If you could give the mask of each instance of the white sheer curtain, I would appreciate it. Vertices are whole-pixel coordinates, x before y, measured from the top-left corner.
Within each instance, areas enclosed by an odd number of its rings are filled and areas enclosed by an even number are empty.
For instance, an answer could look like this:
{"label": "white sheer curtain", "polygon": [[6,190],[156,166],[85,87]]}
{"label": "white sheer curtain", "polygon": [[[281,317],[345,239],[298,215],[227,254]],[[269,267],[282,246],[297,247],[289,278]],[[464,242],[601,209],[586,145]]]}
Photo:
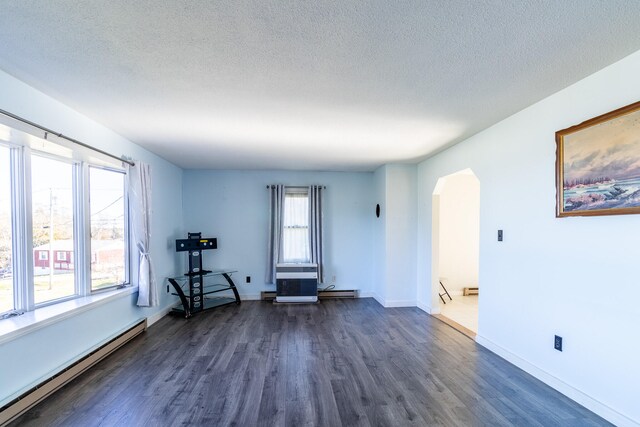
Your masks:
{"label": "white sheer curtain", "polygon": [[286,189],[283,226],[283,262],[291,263],[310,262],[309,231],[309,197],[306,188],[304,189]]}
{"label": "white sheer curtain", "polygon": [[151,184],[150,165],[137,161],[134,166],[128,166],[128,175],[130,218],[132,236],[139,254],[138,282],[139,290],[137,305],[147,307],[159,305],[158,294],[152,269],[149,251],[150,245],[151,199]]}
{"label": "white sheer curtain", "polygon": [[269,187],[270,197],[270,217],[268,243],[267,265],[266,272],[265,283],[272,284],[276,284],[276,271],[275,266],[282,258],[282,239],[283,219],[284,203],[285,189],[284,185],[272,185]]}

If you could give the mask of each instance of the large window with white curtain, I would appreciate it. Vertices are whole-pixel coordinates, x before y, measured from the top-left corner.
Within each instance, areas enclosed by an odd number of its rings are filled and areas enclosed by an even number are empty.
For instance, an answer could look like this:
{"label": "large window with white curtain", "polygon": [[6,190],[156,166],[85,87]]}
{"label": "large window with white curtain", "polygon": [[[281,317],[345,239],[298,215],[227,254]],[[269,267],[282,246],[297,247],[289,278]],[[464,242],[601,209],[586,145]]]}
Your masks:
{"label": "large window with white curtain", "polygon": [[310,262],[309,225],[309,201],[308,190],[305,188],[287,188],[285,194],[283,216],[283,262],[289,263]]}
{"label": "large window with white curtain", "polygon": [[0,132],[0,318],[12,313],[23,312],[127,284],[129,280],[128,237],[128,211],[124,169],[116,162],[110,162],[67,147],[60,147],[48,141],[25,136],[14,142],[10,136],[19,132]]}

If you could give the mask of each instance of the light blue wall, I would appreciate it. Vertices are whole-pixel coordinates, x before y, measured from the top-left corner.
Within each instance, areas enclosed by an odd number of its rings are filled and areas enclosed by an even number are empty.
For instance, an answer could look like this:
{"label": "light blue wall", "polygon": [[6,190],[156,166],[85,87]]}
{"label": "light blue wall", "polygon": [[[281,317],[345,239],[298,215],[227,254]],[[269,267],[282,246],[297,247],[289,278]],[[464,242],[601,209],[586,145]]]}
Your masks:
{"label": "light blue wall", "polygon": [[[162,291],[164,278],[178,270],[173,241],[182,234],[182,170],[159,157],[143,149],[97,123],[4,73],[0,71],[0,108],[116,155],[123,155],[149,163],[152,169],[152,201],[151,246],[152,266],[158,279],[158,286]],[[133,305],[137,295],[123,297],[71,318],[66,319],[0,345],[0,402],[21,391],[25,387],[102,341],[138,318],[157,315],[176,299],[161,291],[159,308],[139,309]]]}
{"label": "light blue wall", "polygon": [[387,277],[386,284],[387,288],[385,306],[416,306],[416,217],[417,213],[416,192],[417,169],[415,165],[400,165],[394,164],[386,166],[386,186],[387,192],[386,201],[387,205],[386,216],[386,241]]}
{"label": "light blue wall", "polygon": [[[637,327],[640,317],[640,307],[635,296],[640,288],[638,277],[638,243],[640,239],[640,215],[555,218],[555,132],[640,100],[640,51],[636,53],[537,103],[420,164],[418,168],[419,304],[427,308],[437,304],[431,281],[432,194],[438,178],[468,168],[472,169],[480,181],[480,189],[479,342],[618,425],[640,425],[638,354],[640,350]],[[564,352],[554,351],[553,344],[556,333],[564,338]],[[497,229],[504,229],[504,242],[497,242]]]}
{"label": "light blue wall", "polygon": [[[367,294],[371,292],[372,274],[372,222],[375,210],[372,194],[372,173],[308,172],[276,171],[184,171],[184,223],[187,231],[200,231],[206,236],[218,238],[218,249],[205,254],[204,265],[214,268],[231,267],[239,271],[234,277],[240,293],[250,298],[257,298],[261,290],[274,290],[273,286],[265,285],[269,204],[267,185],[272,184],[299,185],[321,184],[326,186],[324,216],[325,238],[325,279],[327,283],[336,275],[336,289],[358,289]],[[251,276],[252,284],[245,284],[245,276]]]}
{"label": "light blue wall", "polygon": [[373,290],[375,299],[383,305],[387,297],[386,281],[387,275],[386,248],[386,228],[388,205],[387,207],[386,176],[386,166],[382,166],[374,172],[373,184],[374,204],[380,204],[380,217],[374,219],[373,234]]}
{"label": "light blue wall", "polygon": [[374,174],[373,190],[376,198],[376,202],[381,204],[381,217],[374,222],[374,263],[373,268],[375,272],[374,282],[375,298],[386,307],[416,306],[416,247],[417,207],[416,202],[417,180],[416,176],[417,170],[416,165],[387,164],[377,169]]}

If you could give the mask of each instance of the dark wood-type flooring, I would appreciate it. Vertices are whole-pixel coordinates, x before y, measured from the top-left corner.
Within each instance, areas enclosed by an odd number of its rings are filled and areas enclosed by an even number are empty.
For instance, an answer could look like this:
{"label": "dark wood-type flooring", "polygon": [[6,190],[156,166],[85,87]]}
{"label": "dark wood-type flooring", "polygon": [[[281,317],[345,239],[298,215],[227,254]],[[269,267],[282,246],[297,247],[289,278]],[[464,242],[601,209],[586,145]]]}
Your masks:
{"label": "dark wood-type flooring", "polygon": [[251,301],[202,313],[188,320],[168,315],[131,342],[24,415],[11,425],[32,426],[175,426],[183,425],[235,426],[477,426],[581,426],[610,425],[604,420],[485,349],[449,326],[415,308],[384,309],[374,299],[326,300],[317,305],[275,305],[265,302]]}

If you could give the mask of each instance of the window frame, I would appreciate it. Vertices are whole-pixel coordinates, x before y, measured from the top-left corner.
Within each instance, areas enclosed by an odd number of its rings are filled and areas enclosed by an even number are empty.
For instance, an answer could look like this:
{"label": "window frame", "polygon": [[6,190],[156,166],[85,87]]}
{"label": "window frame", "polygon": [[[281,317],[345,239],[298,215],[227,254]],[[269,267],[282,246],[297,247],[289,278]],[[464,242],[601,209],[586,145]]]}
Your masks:
{"label": "window frame", "polygon": [[[310,219],[308,214],[307,219],[306,227],[288,227],[285,225],[283,220],[282,230],[283,234],[283,246],[284,248],[285,230],[290,229],[306,229],[308,237],[307,240],[307,250],[308,258],[286,258],[283,251],[283,263],[307,263],[311,262],[310,232]],[[286,219],[286,200],[288,195],[304,195],[309,205],[309,188],[302,186],[286,186],[285,188],[283,214]]]}
{"label": "window frame", "polygon": [[[130,221],[129,199],[128,188],[128,178],[126,170],[102,165],[86,164],[86,181],[87,185],[86,198],[87,219],[86,232],[88,239],[84,241],[87,245],[86,257],[88,264],[87,277],[89,294],[93,294],[124,287],[130,285],[130,256],[131,250]],[[121,173],[123,176],[123,190],[124,212],[125,213],[123,234],[124,238],[125,277],[123,283],[103,287],[94,290],[91,281],[91,265],[92,261],[91,240],[91,227],[90,218],[91,214],[90,199],[90,188],[91,184],[90,177],[90,170],[91,168],[109,171],[116,173]]]}
{"label": "window frame", "polygon": [[[29,233],[27,245],[28,250],[30,247],[31,257],[30,275],[27,278],[26,286],[28,286],[27,293],[30,298],[27,302],[27,308],[23,311],[29,311],[67,301],[83,296],[81,281],[82,272],[79,273],[75,267],[78,264],[76,260],[80,254],[76,249],[76,243],[79,235],[78,214],[79,181],[77,175],[77,170],[81,167],[82,162],[64,157],[41,150],[25,148],[25,161],[28,161],[28,166],[25,170],[25,175],[28,179],[29,185],[24,187],[23,190],[29,201],[28,217],[29,225],[28,229]],[[35,265],[33,257],[33,212],[32,189],[32,175],[31,160],[34,155],[59,162],[66,163],[71,165],[72,178],[72,209],[74,253],[71,258],[74,265],[74,294],[35,303],[34,269]],[[57,252],[51,247],[49,255],[49,261],[55,268],[55,264],[59,261],[57,257]]]}
{"label": "window frame", "polygon": [[[34,144],[33,137],[21,137],[18,141],[1,139],[0,145],[9,148],[10,169],[11,212],[13,295],[13,308],[0,313],[0,317],[13,312],[22,313],[80,298],[99,294],[130,286],[131,268],[130,256],[131,250],[129,197],[127,172],[125,168],[115,166],[113,161],[105,161],[100,158],[91,159],[79,150],[67,149],[70,154],[66,156],[55,152],[63,150],[58,146],[48,151],[46,147],[56,144],[38,138],[38,149],[32,148]],[[34,269],[33,224],[31,173],[31,158],[34,155],[72,164],[73,234],[73,254],[63,253],[65,259],[59,259],[59,251],[55,251],[53,262],[62,261],[73,265],[75,275],[74,284],[74,294],[56,299],[35,303]],[[104,169],[123,174],[124,178],[123,194],[124,200],[124,256],[125,282],[93,290],[91,285],[90,218],[89,193],[90,189],[89,167]]]}

